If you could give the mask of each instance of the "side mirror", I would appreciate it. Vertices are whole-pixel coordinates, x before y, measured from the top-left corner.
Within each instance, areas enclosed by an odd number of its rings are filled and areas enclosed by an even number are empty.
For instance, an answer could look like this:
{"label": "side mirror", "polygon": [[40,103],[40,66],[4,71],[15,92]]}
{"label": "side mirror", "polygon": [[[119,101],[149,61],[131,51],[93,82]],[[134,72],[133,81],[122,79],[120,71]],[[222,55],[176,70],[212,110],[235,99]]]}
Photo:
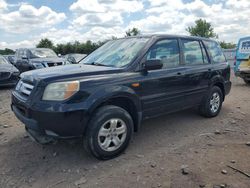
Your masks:
{"label": "side mirror", "polygon": [[161,69],[163,67],[163,63],[162,65],[161,60],[157,59],[153,59],[155,60],[148,60],[145,62],[144,63],[144,69],[147,70],[154,70]]}

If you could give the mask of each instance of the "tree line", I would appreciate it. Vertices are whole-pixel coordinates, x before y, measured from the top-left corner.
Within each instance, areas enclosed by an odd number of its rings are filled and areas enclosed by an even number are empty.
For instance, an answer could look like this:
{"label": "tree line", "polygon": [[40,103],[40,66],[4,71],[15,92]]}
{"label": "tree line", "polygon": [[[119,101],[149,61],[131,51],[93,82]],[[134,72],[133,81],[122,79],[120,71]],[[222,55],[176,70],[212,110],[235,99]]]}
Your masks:
{"label": "tree line", "polygon": [[[49,48],[53,50],[58,54],[60,54],[64,55],[70,53],[77,53],[88,54],[92,52],[96,49],[103,45],[106,41],[93,42],[89,40],[85,42],[82,42],[76,41],[73,43],[59,44],[55,44],[50,40],[47,38],[45,38],[40,40],[38,44],[35,46],[38,48]],[[211,24],[205,20],[201,19],[199,19],[195,21],[195,25],[193,26],[187,27],[186,30],[192,36],[198,36],[208,38],[213,38],[217,39],[220,37],[214,31],[214,29]],[[125,34],[125,37],[131,36],[135,36],[141,34],[141,31],[137,28],[133,28],[128,30],[127,30]],[[224,42],[226,41],[221,41],[220,44],[222,48],[227,49],[235,48],[237,44],[230,43]],[[7,48],[3,50],[0,50],[0,54],[5,55],[9,54],[13,54],[16,53],[12,50]],[[115,39],[118,38],[114,36],[110,39]]]}

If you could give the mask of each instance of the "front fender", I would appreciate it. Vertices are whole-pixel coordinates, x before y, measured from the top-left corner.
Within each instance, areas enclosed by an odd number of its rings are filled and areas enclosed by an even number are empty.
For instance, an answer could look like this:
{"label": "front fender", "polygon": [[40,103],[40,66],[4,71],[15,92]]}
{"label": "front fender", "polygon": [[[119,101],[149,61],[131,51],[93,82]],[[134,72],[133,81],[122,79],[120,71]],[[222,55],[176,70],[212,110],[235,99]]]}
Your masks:
{"label": "front fender", "polygon": [[142,111],[142,106],[138,96],[132,88],[125,86],[109,86],[107,87],[102,87],[97,90],[92,94],[91,94],[85,102],[86,108],[88,113],[91,114],[96,108],[110,99],[119,97],[123,97],[132,101],[136,108],[137,113]]}

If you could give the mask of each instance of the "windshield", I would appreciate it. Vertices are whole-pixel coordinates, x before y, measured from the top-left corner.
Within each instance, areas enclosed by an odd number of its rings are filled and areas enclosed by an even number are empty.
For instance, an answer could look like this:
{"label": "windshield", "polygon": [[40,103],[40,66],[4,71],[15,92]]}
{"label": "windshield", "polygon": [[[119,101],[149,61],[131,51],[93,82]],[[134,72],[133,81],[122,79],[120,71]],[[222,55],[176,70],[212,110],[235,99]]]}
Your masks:
{"label": "windshield", "polygon": [[0,65],[6,64],[10,64],[8,62],[4,57],[0,56]]}
{"label": "windshield", "polygon": [[149,39],[147,38],[129,38],[127,39],[121,39],[110,41],[105,44],[96,50],[81,61],[80,63],[87,64],[98,65],[116,67],[122,67],[128,65],[142,48],[144,47],[146,43]]}
{"label": "windshield", "polygon": [[53,57],[57,57],[56,53],[52,50],[50,49],[31,49],[32,56],[30,57],[33,58],[44,58]]}

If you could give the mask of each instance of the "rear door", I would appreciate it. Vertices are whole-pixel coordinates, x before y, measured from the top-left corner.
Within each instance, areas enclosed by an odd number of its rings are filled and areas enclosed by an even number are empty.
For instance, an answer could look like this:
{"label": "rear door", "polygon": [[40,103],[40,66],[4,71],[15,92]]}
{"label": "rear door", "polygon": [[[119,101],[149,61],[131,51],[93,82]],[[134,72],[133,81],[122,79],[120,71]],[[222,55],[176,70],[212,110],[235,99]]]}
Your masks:
{"label": "rear door", "polygon": [[207,53],[202,42],[200,40],[190,39],[181,39],[181,43],[186,70],[185,81],[187,89],[185,95],[185,104],[190,107],[195,105],[200,104],[201,101],[205,93],[207,92],[212,70],[212,66],[208,58]]}
{"label": "rear door", "polygon": [[181,56],[180,51],[179,42],[177,38],[166,38],[158,41],[152,46],[146,54],[143,61],[157,59],[161,60],[163,64],[162,69],[156,70],[149,70],[146,74],[142,75],[140,84],[141,86],[136,91],[140,96],[142,100],[143,110],[144,116],[148,117],[157,116],[162,113],[164,113],[172,111],[176,111],[183,108],[183,93],[186,89],[185,78],[185,68],[181,63]]}

